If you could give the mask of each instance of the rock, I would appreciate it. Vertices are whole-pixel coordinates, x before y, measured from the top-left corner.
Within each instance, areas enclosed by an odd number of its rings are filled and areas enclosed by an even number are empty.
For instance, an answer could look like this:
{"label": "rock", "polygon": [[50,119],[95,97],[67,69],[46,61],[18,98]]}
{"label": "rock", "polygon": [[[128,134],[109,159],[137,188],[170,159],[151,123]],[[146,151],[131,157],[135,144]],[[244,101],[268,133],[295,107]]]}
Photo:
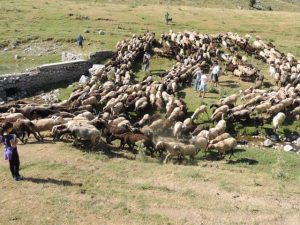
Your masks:
{"label": "rock", "polygon": [[270,140],[274,141],[275,142],[280,142],[280,137],[279,139],[278,135],[270,135]]}
{"label": "rock", "polygon": [[99,30],[98,33],[100,35],[104,35],[106,33],[102,30]]}
{"label": "rock", "polygon": [[5,51],[9,51],[9,49],[7,48],[2,49]]}
{"label": "rock", "polygon": [[292,142],[298,139],[300,137],[298,135],[292,134],[288,134],[290,135],[286,135],[284,139],[286,142]]}
{"label": "rock", "polygon": [[84,84],[88,83],[90,79],[88,76],[82,75],[80,78],[79,83]]}
{"label": "rock", "polygon": [[247,140],[243,140],[243,139],[236,142],[240,145],[247,145],[248,143],[248,141]]}
{"label": "rock", "polygon": [[295,145],[300,147],[300,138],[297,139],[295,144],[297,144]]}
{"label": "rock", "polygon": [[91,18],[88,16],[83,16],[83,19],[88,20]]}
{"label": "rock", "polygon": [[92,68],[89,69],[89,73],[92,75],[94,75],[97,70],[100,69],[104,68],[106,66],[102,64],[93,64]]}
{"label": "rock", "polygon": [[15,60],[21,59],[21,56],[20,56],[16,54],[14,57]]}
{"label": "rock", "polygon": [[7,97],[7,101],[12,101],[16,99],[12,97]]}
{"label": "rock", "polygon": [[273,145],[273,141],[269,139],[267,139],[263,142],[263,146],[266,147],[272,147]]}
{"label": "rock", "polygon": [[90,33],[90,30],[86,29],[85,28],[83,32],[86,33]]}
{"label": "rock", "polygon": [[295,149],[290,145],[285,145],[283,149],[285,151],[290,152],[288,151],[292,151]]}

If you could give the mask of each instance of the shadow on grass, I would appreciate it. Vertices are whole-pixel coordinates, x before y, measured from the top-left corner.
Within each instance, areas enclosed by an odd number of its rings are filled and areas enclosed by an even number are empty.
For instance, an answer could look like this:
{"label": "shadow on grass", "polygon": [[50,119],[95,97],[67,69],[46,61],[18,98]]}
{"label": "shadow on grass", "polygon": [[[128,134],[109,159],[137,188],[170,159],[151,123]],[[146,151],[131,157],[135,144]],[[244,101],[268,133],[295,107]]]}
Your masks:
{"label": "shadow on grass", "polygon": [[234,81],[229,80],[221,82],[220,83],[222,87],[234,88],[238,88],[240,86]]}
{"label": "shadow on grass", "polygon": [[228,160],[227,164],[243,164],[254,165],[258,164],[258,161],[254,159],[244,158],[239,158],[241,159],[233,160]]}
{"label": "shadow on grass", "polygon": [[265,82],[264,80],[263,85],[265,88],[269,88],[273,86],[270,82],[266,81]]}
{"label": "shadow on grass", "polygon": [[44,139],[43,141],[39,141],[29,142],[26,144],[56,144],[56,142],[52,140]]}
{"label": "shadow on grass", "polygon": [[[201,156],[197,159],[201,160],[214,161],[218,161],[223,160],[228,154],[230,158],[230,154],[231,154],[230,152],[227,154],[223,156],[219,156],[221,155],[216,151],[210,151],[205,155]],[[241,152],[245,152],[247,150],[241,149],[234,149],[233,155],[231,157],[234,157],[234,154],[237,153]]]}
{"label": "shadow on grass", "polygon": [[65,186],[82,186],[82,183],[73,183],[69,181],[65,180],[58,180],[50,178],[45,178],[47,179],[41,178],[37,178],[28,177],[24,178],[24,181],[28,181],[34,183],[40,184],[40,183],[44,184],[46,183],[58,185]]}
{"label": "shadow on grass", "polygon": [[110,145],[104,142],[99,143],[94,150],[88,145],[90,145],[89,141],[82,141],[82,142],[74,146],[73,144],[73,147],[81,151],[89,153],[94,153],[101,152],[106,156],[109,158],[124,158],[132,160],[136,158],[136,154],[137,154],[136,150],[130,149],[129,147],[125,147],[121,149],[120,150],[119,145],[115,146],[114,145]]}

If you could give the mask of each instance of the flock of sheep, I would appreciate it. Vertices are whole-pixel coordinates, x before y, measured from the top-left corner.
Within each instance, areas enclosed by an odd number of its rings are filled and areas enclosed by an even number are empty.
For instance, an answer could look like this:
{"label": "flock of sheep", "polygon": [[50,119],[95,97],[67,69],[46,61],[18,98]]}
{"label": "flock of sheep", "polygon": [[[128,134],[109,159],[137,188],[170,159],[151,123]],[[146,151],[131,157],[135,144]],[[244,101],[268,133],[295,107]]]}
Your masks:
{"label": "flock of sheep", "polygon": [[[237,144],[236,139],[226,132],[228,122],[254,122],[258,127],[267,119],[273,119],[273,126],[276,131],[286,118],[294,118],[300,114],[300,63],[290,54],[286,55],[276,50],[272,44],[266,43],[258,38],[252,44],[250,35],[243,37],[233,33],[213,35],[204,35],[193,32],[175,33],[171,31],[162,35],[157,41],[153,33],[148,33],[118,42],[116,52],[110,61],[102,68],[98,69],[92,73],[89,83],[78,87],[67,100],[57,103],[41,105],[20,101],[7,103],[0,106],[1,122],[8,121],[13,122],[15,131],[23,142],[26,142],[25,136],[34,135],[37,140],[44,139],[39,132],[51,131],[54,139],[73,138],[75,143],[88,141],[93,149],[104,137],[108,145],[114,140],[120,140],[120,149],[128,144],[129,150],[134,152],[135,142],[142,142],[150,154],[166,155],[164,163],[175,156],[180,157],[188,155],[192,158],[201,150],[216,150],[222,155],[228,152],[232,153]],[[196,71],[200,69],[208,73],[214,61],[218,61],[225,64],[225,70],[230,71],[241,79],[254,82],[253,86],[236,94],[220,99],[217,103],[210,106],[214,111],[210,117],[213,125],[211,128],[196,122],[197,118],[205,112],[208,116],[207,105],[201,105],[189,116],[185,100],[176,97],[178,92],[186,86],[190,86]],[[145,76],[141,82],[134,81],[132,67],[135,61],[141,58],[145,51],[153,52],[160,55],[176,58],[177,62],[170,70],[162,74],[160,82],[153,80],[151,75]],[[240,50],[275,67],[275,72],[271,74],[279,86],[266,91],[262,89],[264,77],[257,68],[247,62],[247,57],[239,55]],[[242,103],[237,105],[238,98],[242,98]]]}

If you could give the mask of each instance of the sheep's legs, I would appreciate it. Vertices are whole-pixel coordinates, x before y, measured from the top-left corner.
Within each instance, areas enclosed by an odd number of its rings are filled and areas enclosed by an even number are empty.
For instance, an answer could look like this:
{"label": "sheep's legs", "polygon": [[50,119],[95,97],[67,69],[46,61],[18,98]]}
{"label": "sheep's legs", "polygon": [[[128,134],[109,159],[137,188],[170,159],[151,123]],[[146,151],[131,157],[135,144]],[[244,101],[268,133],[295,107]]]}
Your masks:
{"label": "sheep's legs", "polygon": [[190,155],[190,161],[193,162],[194,162],[195,158],[194,155]]}
{"label": "sheep's legs", "polygon": [[167,163],[169,158],[171,155],[169,152],[166,156],[166,157],[163,163],[166,164]]}
{"label": "sheep's legs", "polygon": [[23,136],[19,138],[23,144],[26,144],[28,140],[28,139],[24,141],[25,136],[25,132],[23,132],[22,135]]}
{"label": "sheep's legs", "polygon": [[231,159],[231,158],[234,154],[233,147],[231,150],[231,155],[230,153],[229,159]]}
{"label": "sheep's legs", "polygon": [[[40,141],[41,140],[38,136],[34,131],[30,131],[30,133],[32,133],[37,141]],[[29,133],[28,134],[29,134]],[[29,136],[29,135],[28,135]]]}

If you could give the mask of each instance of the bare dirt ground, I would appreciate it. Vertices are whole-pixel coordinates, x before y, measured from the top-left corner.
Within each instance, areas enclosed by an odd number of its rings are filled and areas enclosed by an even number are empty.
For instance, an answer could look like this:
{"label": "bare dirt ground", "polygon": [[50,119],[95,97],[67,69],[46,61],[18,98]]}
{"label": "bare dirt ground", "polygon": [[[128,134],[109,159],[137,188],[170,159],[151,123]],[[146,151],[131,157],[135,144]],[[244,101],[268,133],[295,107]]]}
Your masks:
{"label": "bare dirt ground", "polygon": [[89,153],[73,148],[70,143],[53,143],[49,141],[43,144],[35,143],[19,146],[22,174],[26,179],[21,182],[16,182],[11,179],[6,161],[0,160],[0,177],[1,181],[0,190],[0,224],[281,224],[299,224],[300,218],[300,205],[299,182],[274,179],[267,173],[254,172],[247,168],[226,166],[225,161],[199,161],[198,165],[194,166],[172,165],[174,164],[162,165],[154,160],[143,160],[138,157],[136,161],[123,158],[111,158],[107,155],[96,153]]}

